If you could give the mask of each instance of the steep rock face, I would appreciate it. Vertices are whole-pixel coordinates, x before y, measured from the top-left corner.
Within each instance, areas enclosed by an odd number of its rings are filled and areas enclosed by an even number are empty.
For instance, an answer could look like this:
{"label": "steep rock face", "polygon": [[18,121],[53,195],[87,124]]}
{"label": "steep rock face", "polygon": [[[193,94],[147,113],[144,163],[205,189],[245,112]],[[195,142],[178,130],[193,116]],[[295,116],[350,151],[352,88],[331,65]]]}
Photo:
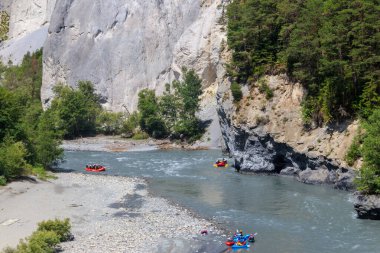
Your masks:
{"label": "steep rock face", "polygon": [[44,75],[42,96],[46,104],[52,96],[51,88],[58,82],[63,82],[74,86],[78,80],[89,80],[93,82],[96,88],[107,100],[106,106],[111,109],[121,111],[125,106],[130,111],[136,109],[138,91],[144,88],[152,88],[162,92],[165,83],[179,77],[182,66],[196,69],[198,73],[208,81],[205,85],[215,82],[218,60],[218,50],[222,37],[214,33],[220,11],[217,7],[222,1],[196,1],[192,0],[180,1],[173,0],[153,1],[123,0],[102,1],[58,0],[49,31],[49,35],[44,48]]}
{"label": "steep rock face", "polygon": [[23,57],[28,51],[33,52],[42,47],[47,37],[47,31],[51,15],[55,5],[55,0],[15,0],[13,1],[5,0],[1,4],[0,8],[4,8],[10,15],[9,40],[8,40],[0,46],[0,60],[6,63],[11,60],[16,65],[20,63]]}
{"label": "steep rock face", "polygon": [[97,92],[103,96],[105,108],[115,111],[133,111],[137,109],[138,93],[141,89],[148,88],[155,89],[158,96],[164,89],[164,84],[180,77],[182,66],[195,69],[204,81],[203,86],[205,91],[202,100],[201,119],[212,119],[212,129],[207,136],[215,142],[221,136],[217,120],[215,95],[218,79],[225,73],[219,55],[221,42],[225,35],[218,22],[224,10],[223,0],[212,1],[186,0],[182,1],[174,0],[151,0],[147,1],[133,0],[88,1],[72,0],[58,0],[52,18],[48,38],[44,46],[44,52],[43,67],[44,71],[41,97],[46,108],[53,97],[52,89],[59,81],[75,87],[79,80],[90,80],[94,85]]}
{"label": "steep rock face", "polygon": [[16,0],[12,2],[10,10],[10,25],[9,38],[15,38],[22,37],[27,34],[35,31],[48,24],[55,5],[55,0]]}
{"label": "steep rock face", "polygon": [[[341,161],[329,158],[321,152],[315,153],[307,151],[312,151],[311,146],[314,141],[320,145],[334,145],[333,143],[341,138],[341,134],[331,134],[331,138],[321,138],[320,142],[315,141],[316,136],[309,138],[313,133],[305,133],[305,137],[301,137],[302,133],[291,121],[297,122],[301,120],[300,115],[293,111],[299,109],[299,104],[302,99],[303,93],[301,86],[294,84],[289,84],[278,82],[285,77],[265,77],[269,79],[276,79],[278,88],[274,87],[269,83],[274,92],[274,98],[267,100],[264,95],[257,92],[259,85],[243,88],[245,98],[238,104],[232,103],[232,98],[227,80],[219,88],[217,97],[218,103],[218,113],[220,118],[222,134],[226,144],[226,148],[234,158],[236,170],[248,172],[279,174],[293,176],[302,182],[312,184],[331,184],[340,189],[353,189],[354,170],[341,165]],[[305,150],[299,147],[310,147]],[[281,118],[288,117],[286,121]],[[277,113],[275,107],[278,107]]]}

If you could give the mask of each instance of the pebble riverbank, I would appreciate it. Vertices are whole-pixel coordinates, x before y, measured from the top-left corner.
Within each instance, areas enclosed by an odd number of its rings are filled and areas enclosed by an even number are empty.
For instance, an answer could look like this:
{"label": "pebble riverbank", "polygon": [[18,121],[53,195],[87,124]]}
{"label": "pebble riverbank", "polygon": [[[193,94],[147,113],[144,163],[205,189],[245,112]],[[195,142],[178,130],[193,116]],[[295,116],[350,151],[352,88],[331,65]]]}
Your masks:
{"label": "pebble riverbank", "polygon": [[[205,245],[213,238],[220,237],[221,231],[208,221],[194,216],[191,212],[162,198],[153,196],[148,191],[146,183],[143,179],[111,176],[68,173],[57,173],[58,179],[47,182],[40,182],[31,184],[25,183],[14,185],[10,184],[0,190],[1,204],[0,203],[1,218],[5,220],[18,220],[14,224],[7,226],[0,226],[0,235],[13,234],[13,244],[3,236],[0,237],[0,246],[10,245],[15,246],[14,242],[26,236],[26,231],[33,231],[37,223],[45,219],[69,217],[71,221],[73,233],[75,240],[61,244],[62,250],[73,253],[92,252],[90,253],[105,252],[155,252],[159,253],[168,252],[216,252],[198,249],[210,247]],[[200,235],[200,231],[205,229],[209,232],[207,241]],[[214,240],[214,245],[220,245],[223,240]],[[19,206],[15,212],[12,206]]]}

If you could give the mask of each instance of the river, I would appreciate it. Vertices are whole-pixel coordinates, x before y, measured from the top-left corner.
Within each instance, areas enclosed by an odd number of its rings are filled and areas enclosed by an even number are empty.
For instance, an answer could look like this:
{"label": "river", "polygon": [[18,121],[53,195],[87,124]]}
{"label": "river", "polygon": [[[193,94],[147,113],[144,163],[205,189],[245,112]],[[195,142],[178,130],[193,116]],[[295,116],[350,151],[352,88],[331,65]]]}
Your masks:
{"label": "river", "polygon": [[304,252],[315,253],[324,253],[328,252],[341,253],[353,252],[368,253],[380,252],[380,222],[376,221],[356,219],[356,215],[348,192],[333,189],[328,186],[315,186],[302,184],[291,178],[275,176],[255,175],[243,175],[235,172],[231,167],[219,169],[211,166],[215,160],[222,157],[222,153],[218,150],[196,151],[156,151],[126,152],[122,153],[65,151],[65,161],[61,168],[82,172],[87,163],[96,163],[105,165],[107,169],[106,174],[133,177],[145,177],[149,182],[151,191],[158,195],[172,200],[219,224],[227,230],[233,232],[237,229],[241,229],[246,233],[257,233],[256,241],[250,249],[243,252],[270,253],[300,253]]}

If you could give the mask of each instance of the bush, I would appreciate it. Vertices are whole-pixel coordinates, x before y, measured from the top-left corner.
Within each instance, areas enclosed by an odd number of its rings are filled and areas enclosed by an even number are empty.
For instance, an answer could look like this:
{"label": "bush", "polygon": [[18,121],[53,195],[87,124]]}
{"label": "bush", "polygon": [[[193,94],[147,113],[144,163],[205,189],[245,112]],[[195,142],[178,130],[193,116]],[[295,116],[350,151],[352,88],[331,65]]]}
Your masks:
{"label": "bush", "polygon": [[44,167],[40,166],[35,166],[37,167],[32,167],[30,170],[30,174],[37,176],[40,180],[46,180],[50,178],[56,179],[54,178],[57,178],[53,175],[49,175],[47,171],[46,171]]}
{"label": "bush", "polygon": [[54,247],[59,244],[60,240],[58,234],[53,231],[44,230],[42,231],[37,231],[33,233],[29,239],[29,243],[27,244],[27,248],[26,252],[41,253],[53,253],[55,252]]}
{"label": "bush", "polygon": [[345,157],[346,162],[347,160],[348,165],[352,166],[355,162],[355,161],[361,157],[361,149],[360,151],[361,143],[361,135],[356,135],[358,136],[355,136],[350,147],[349,148]]}
{"label": "bush", "polygon": [[149,135],[147,133],[139,131],[140,132],[135,133],[132,138],[134,140],[139,140],[148,139],[149,137]]}
{"label": "bush", "polygon": [[241,86],[237,83],[235,82],[233,83],[232,83],[230,88],[231,88],[232,95],[233,95],[234,102],[238,102],[242,99],[243,95],[241,90]]}
{"label": "bush", "polygon": [[119,134],[122,132],[123,124],[125,120],[124,119],[123,113],[117,112],[119,113],[103,111],[96,117],[96,131],[97,133],[101,133],[107,135],[112,135]]}
{"label": "bush", "polygon": [[69,219],[60,220],[57,219],[53,220],[44,221],[38,224],[38,229],[29,237],[24,240],[21,240],[19,244],[16,249],[11,248],[9,247],[0,252],[4,253],[52,253],[57,252],[56,246],[60,243],[71,239],[71,235],[70,230],[71,226],[69,220]]}
{"label": "bush", "polygon": [[355,181],[358,190],[368,194],[380,194],[380,178],[378,174],[376,174],[376,171],[370,168],[364,166],[360,169],[359,176]]}
{"label": "bush", "polygon": [[266,82],[262,81],[259,87],[260,94],[261,93],[265,93],[266,96],[266,100],[267,98],[268,100],[272,98],[274,94],[273,93],[272,89],[268,86]]}
{"label": "bush", "polygon": [[9,15],[4,11],[0,11],[0,42],[7,40],[8,36],[9,28]]}
{"label": "bush", "polygon": [[136,130],[139,126],[140,119],[140,115],[136,112],[134,112],[128,117],[126,121],[124,121],[121,130],[121,134],[127,136],[132,137],[136,131]]}
{"label": "bush", "polygon": [[0,176],[0,186],[5,186],[7,182],[6,178],[4,176]]}
{"label": "bush", "polygon": [[365,133],[363,139],[363,143],[361,149],[361,153],[363,156],[363,160],[364,162],[360,172],[360,177],[356,182],[358,185],[358,189],[367,193],[372,194],[370,193],[380,194],[380,109],[376,109],[373,113],[363,125],[365,130]]}
{"label": "bush", "polygon": [[63,242],[69,240],[71,235],[70,230],[71,229],[70,220],[67,218],[63,220],[56,219],[54,220],[43,221],[38,224],[38,228],[37,231],[52,231],[56,233],[58,237],[60,242]]}
{"label": "bush", "polygon": [[14,143],[10,140],[6,140],[0,147],[0,175],[4,176],[7,180],[16,178],[22,175],[27,164],[25,160],[26,150],[23,143],[19,142]]}

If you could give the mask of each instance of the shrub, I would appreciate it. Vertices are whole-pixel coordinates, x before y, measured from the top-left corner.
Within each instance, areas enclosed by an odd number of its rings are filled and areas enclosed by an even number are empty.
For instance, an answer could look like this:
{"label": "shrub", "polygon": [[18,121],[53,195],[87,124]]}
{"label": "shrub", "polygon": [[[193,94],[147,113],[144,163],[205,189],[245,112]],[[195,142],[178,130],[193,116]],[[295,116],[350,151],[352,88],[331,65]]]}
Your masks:
{"label": "shrub", "polygon": [[118,113],[112,112],[102,111],[96,118],[96,131],[97,133],[101,133],[107,135],[111,135],[120,134],[123,127],[124,119],[123,113],[117,112]]}
{"label": "shrub", "polygon": [[233,96],[234,102],[238,102],[242,99],[243,95],[243,94],[241,90],[241,86],[237,83],[235,82],[231,84],[231,91]]}
{"label": "shrub", "polygon": [[4,176],[0,176],[0,186],[2,186],[6,185],[7,181],[5,177]]}
{"label": "shrub", "polygon": [[37,167],[32,167],[31,170],[31,174],[35,175],[36,176],[41,180],[46,180],[50,178],[56,178],[55,176],[51,175],[49,175],[47,171],[46,171],[44,167],[40,166],[35,166]]}
{"label": "shrub", "polygon": [[265,81],[262,81],[259,87],[260,94],[261,93],[265,93],[266,97],[267,100],[271,99],[274,95],[272,90],[267,84]]}
{"label": "shrub", "polygon": [[355,162],[355,161],[361,157],[361,152],[360,148],[361,144],[361,138],[363,138],[359,135],[358,135],[356,136],[355,136],[349,148],[345,157],[346,162],[347,160],[348,165],[352,166]]}
{"label": "shrub", "polygon": [[137,140],[141,140],[150,138],[149,137],[149,135],[147,133],[139,131],[140,132],[135,133],[132,138],[132,139]]}
{"label": "shrub", "polygon": [[363,166],[360,171],[360,178],[356,182],[358,185],[358,189],[367,193],[372,194],[370,193],[380,194],[380,109],[376,109],[368,119],[363,125],[365,130],[361,152],[364,161]]}
{"label": "shrub", "polygon": [[7,180],[19,177],[23,173],[24,169],[27,164],[25,160],[26,150],[23,143],[19,142],[14,143],[10,140],[6,140],[0,147],[0,175],[3,175]]}
{"label": "shrub", "polygon": [[27,249],[29,249],[25,252],[42,253],[51,253],[55,252],[54,247],[59,244],[60,240],[58,234],[53,231],[44,230],[42,231],[37,231],[33,233],[29,239],[29,243],[27,245]]}
{"label": "shrub", "polygon": [[128,137],[132,137],[136,130],[139,126],[140,119],[140,115],[136,112],[134,112],[124,121],[121,130],[121,134]]}
{"label": "shrub", "polygon": [[52,231],[56,233],[58,237],[60,242],[63,242],[69,240],[71,235],[70,231],[71,227],[70,220],[67,218],[63,220],[56,219],[54,220],[41,221],[43,222],[38,223],[38,227],[37,231]]}
{"label": "shrub", "polygon": [[6,40],[7,40],[8,36],[9,28],[9,15],[4,11],[0,11],[0,42]]}

